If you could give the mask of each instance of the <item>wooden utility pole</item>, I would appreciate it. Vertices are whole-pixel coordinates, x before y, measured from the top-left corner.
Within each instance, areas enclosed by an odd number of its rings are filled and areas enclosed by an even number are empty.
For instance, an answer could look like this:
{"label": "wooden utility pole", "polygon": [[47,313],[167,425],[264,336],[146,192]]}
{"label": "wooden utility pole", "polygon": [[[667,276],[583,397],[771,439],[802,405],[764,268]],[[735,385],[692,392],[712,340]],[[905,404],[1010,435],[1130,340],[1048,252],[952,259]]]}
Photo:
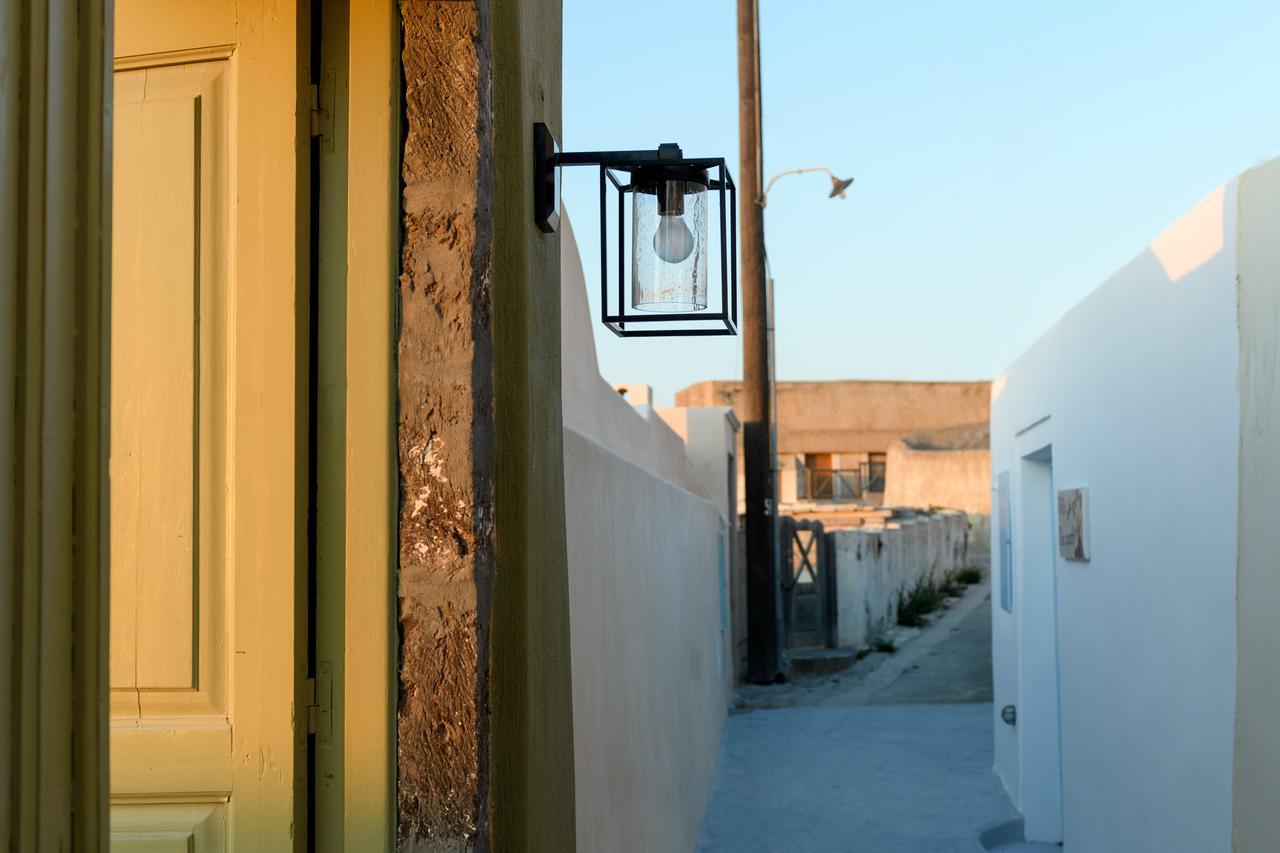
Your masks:
{"label": "wooden utility pole", "polygon": [[762,166],[758,0],[737,0],[740,145],[739,188],[741,251],[743,370],[743,390],[740,406],[743,429],[748,630],[748,678],[755,683],[772,683],[781,675],[778,596],[774,538],[773,474],[770,461],[770,428],[769,361],[763,208],[760,203]]}

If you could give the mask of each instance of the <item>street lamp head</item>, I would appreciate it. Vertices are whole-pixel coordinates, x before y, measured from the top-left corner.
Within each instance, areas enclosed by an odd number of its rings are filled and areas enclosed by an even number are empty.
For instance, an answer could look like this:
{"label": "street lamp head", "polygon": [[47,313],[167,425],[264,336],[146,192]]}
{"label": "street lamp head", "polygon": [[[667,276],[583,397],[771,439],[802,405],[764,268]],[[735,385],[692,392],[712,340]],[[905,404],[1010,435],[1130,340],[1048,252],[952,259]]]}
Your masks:
{"label": "street lamp head", "polygon": [[[679,146],[668,142],[653,150],[561,152],[548,126],[537,122],[534,127],[534,221],[543,232],[553,233],[559,224],[559,168],[566,166],[593,166],[599,169],[601,322],[618,336],[737,335],[737,247],[736,190],[723,158],[685,158]],[[710,298],[709,258],[713,253],[708,224],[718,219],[719,301]],[[616,218],[609,213],[609,186],[617,203]],[[625,209],[629,202],[631,209],[629,239]],[[616,223],[616,240],[609,238],[612,223]],[[610,288],[610,267],[618,276]],[[713,204],[715,217],[707,208]]]}
{"label": "street lamp head", "polygon": [[828,198],[838,198],[843,199],[846,197],[845,190],[849,188],[854,182],[854,178],[844,179],[840,179],[832,175],[831,178],[833,186]]}

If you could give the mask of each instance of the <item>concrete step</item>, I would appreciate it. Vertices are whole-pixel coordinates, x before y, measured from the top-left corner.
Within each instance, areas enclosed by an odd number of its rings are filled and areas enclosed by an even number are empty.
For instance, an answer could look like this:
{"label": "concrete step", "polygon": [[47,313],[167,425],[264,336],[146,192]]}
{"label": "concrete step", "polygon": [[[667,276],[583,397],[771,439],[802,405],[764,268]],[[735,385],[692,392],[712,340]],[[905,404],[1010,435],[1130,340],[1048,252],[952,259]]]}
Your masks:
{"label": "concrete step", "polygon": [[1024,841],[1024,823],[1021,817],[991,825],[980,833],[979,840],[984,849],[992,853],[1061,853],[1063,845]]}
{"label": "concrete step", "polygon": [[821,648],[819,649],[797,649],[786,652],[786,658],[790,675],[794,678],[815,678],[839,672],[852,666],[858,659],[858,650],[843,648],[834,649]]}

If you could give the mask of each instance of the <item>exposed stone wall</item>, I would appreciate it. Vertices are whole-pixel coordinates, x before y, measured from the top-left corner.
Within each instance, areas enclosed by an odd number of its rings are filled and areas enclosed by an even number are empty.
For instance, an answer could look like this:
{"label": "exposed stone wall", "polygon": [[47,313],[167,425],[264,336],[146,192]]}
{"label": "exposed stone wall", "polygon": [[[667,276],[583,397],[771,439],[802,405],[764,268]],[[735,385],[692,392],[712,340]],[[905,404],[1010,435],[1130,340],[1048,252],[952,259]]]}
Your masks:
{"label": "exposed stone wall", "polygon": [[487,41],[482,35],[484,9],[472,2],[423,2],[402,3],[406,134],[403,159],[404,211],[398,358],[400,488],[400,645],[401,690],[398,718],[398,819],[401,850],[446,849],[480,840],[486,833],[484,750],[487,730],[486,609],[494,567],[492,351],[489,297],[491,226],[479,204],[491,191],[492,140],[478,131],[486,105]]}
{"label": "exposed stone wall", "polygon": [[403,22],[402,67],[405,87],[404,208],[398,354],[400,508],[400,699],[398,713],[398,846],[401,851],[573,850],[573,749],[559,355],[559,304],[543,295],[559,277],[559,244],[531,222],[532,122],[543,121],[559,129],[561,8],[556,0],[406,0],[400,5]]}

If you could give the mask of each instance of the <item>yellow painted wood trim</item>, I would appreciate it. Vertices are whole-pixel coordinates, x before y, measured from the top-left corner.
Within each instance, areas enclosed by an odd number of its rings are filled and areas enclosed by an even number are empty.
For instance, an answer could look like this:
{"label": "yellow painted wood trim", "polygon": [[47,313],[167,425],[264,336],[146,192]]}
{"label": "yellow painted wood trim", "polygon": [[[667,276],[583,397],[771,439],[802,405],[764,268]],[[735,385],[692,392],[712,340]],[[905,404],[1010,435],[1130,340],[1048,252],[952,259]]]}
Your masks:
{"label": "yellow painted wood trim", "polygon": [[[21,9],[17,2],[0,5],[0,62],[6,70],[0,74],[0,233],[12,236],[0,241],[0,562],[14,567],[0,575],[0,716],[8,722],[18,719],[13,676],[16,661],[18,577],[22,567],[16,564],[16,437],[20,433],[16,403],[18,360],[18,300],[19,256],[17,235],[19,227],[19,189],[22,161],[23,124],[20,75],[9,70],[14,58],[22,56]],[[0,842],[11,844],[15,793],[25,781],[16,762],[15,726],[11,723],[0,730]]]}
{"label": "yellow painted wood trim", "polygon": [[[155,853],[158,841],[164,851],[183,850],[189,853],[223,853],[227,850],[226,804],[213,802],[188,802],[162,805],[149,803],[127,804],[113,808],[111,816],[112,853]],[[171,846],[165,842],[176,841],[176,845]]]}
{"label": "yellow painted wood trim", "polygon": [[129,755],[130,761],[111,763],[111,803],[172,800],[175,793],[180,793],[184,802],[198,797],[201,801],[226,801],[232,792],[231,727],[226,717],[213,719],[204,727],[192,727],[188,718],[178,718],[170,729],[160,722],[132,727],[113,726],[110,732],[111,753]]}
{"label": "yellow painted wood trim", "polygon": [[229,815],[230,837],[238,853],[273,853],[306,847],[306,732],[295,709],[303,708],[306,652],[306,327],[308,320],[308,216],[309,101],[305,85],[310,19],[293,0],[242,0],[235,5],[240,37],[234,59],[238,98],[233,153],[238,208],[231,261],[235,283],[229,474],[231,483],[228,513],[233,534],[229,558],[235,584],[231,612],[230,653],[235,656],[229,687],[233,725],[233,795]]}
{"label": "yellow painted wood trim", "polygon": [[[17,849],[36,849],[40,839],[37,816],[40,758],[36,736],[41,714],[38,665],[39,656],[38,611],[42,568],[38,544],[40,501],[39,481],[41,462],[39,423],[43,397],[43,350],[41,336],[42,319],[38,307],[43,300],[44,284],[43,248],[44,198],[43,173],[46,168],[45,125],[27,112],[23,129],[26,139],[19,143],[24,161],[22,179],[26,184],[27,208],[22,213],[27,224],[24,247],[26,280],[19,286],[23,348],[18,357],[26,380],[17,413],[21,494],[16,513],[21,545],[18,549],[19,571],[22,575],[17,644],[19,649],[16,706],[18,721],[15,738],[16,763],[19,769],[14,814]],[[32,3],[25,37],[28,56],[26,102],[36,105],[44,102],[48,60],[46,25],[47,6]]]}
{"label": "yellow painted wood trim", "polygon": [[103,0],[6,3],[0,17],[0,225],[6,237],[0,244],[0,561],[0,720],[0,840],[14,850],[95,850],[105,848],[106,673],[101,641],[105,620],[105,559],[101,531],[104,523],[103,318],[108,302],[109,171],[104,125],[110,102],[103,85],[110,45],[110,3]]}
{"label": "yellow painted wood trim", "polygon": [[320,55],[318,106],[321,111],[318,174],[319,183],[318,212],[316,346],[312,347],[317,361],[315,448],[316,505],[315,564],[315,672],[317,688],[316,730],[313,755],[315,783],[311,816],[316,853],[344,853],[345,799],[344,692],[347,663],[345,652],[346,537],[360,533],[346,529],[347,333],[347,148],[348,0],[326,0],[321,4]]}
{"label": "yellow painted wood trim", "polygon": [[226,59],[232,56],[236,45],[229,44],[195,48],[116,57],[113,62],[114,71],[122,71],[182,64],[187,64]]}
{"label": "yellow painted wood trim", "polygon": [[135,806],[139,805],[168,806],[203,803],[230,803],[230,797],[228,793],[217,791],[184,791],[181,796],[181,803],[175,803],[173,793],[139,794],[125,794],[113,795],[111,799],[111,811],[116,812],[120,806]]}
{"label": "yellow painted wood trim", "polygon": [[[72,695],[72,676],[66,654],[73,640],[71,614],[73,576],[69,513],[74,486],[74,336],[66,332],[75,328],[74,293],[77,255],[73,232],[64,231],[69,222],[73,230],[78,211],[74,208],[76,167],[80,165],[65,137],[74,130],[76,102],[59,89],[59,77],[75,69],[75,19],[64,5],[48,5],[48,38],[51,68],[45,119],[49,142],[45,181],[43,332],[44,364],[40,377],[43,387],[39,543],[41,558],[41,590],[39,608],[39,701],[41,708],[62,710],[60,698]],[[42,844],[70,848],[70,823],[67,818],[72,808],[72,780],[67,773],[41,772],[39,783],[38,822]],[[42,770],[71,766],[71,739],[67,737],[69,720],[64,717],[52,726],[46,718],[38,728],[38,748]]]}
{"label": "yellow painted wood trim", "polygon": [[[118,13],[115,18],[114,36],[115,56],[145,55],[172,50],[242,43],[245,28],[253,25],[258,12],[253,3],[243,4],[236,0],[202,0],[198,2],[176,2],[172,0],[115,0]],[[292,13],[292,8],[288,8],[281,13]]]}
{"label": "yellow painted wood trim", "polygon": [[347,350],[346,639],[345,768],[346,850],[392,851],[395,838],[395,722],[398,675],[396,648],[397,613],[395,596],[397,496],[394,354],[394,316],[399,253],[400,23],[397,4],[378,0],[350,0]]}

